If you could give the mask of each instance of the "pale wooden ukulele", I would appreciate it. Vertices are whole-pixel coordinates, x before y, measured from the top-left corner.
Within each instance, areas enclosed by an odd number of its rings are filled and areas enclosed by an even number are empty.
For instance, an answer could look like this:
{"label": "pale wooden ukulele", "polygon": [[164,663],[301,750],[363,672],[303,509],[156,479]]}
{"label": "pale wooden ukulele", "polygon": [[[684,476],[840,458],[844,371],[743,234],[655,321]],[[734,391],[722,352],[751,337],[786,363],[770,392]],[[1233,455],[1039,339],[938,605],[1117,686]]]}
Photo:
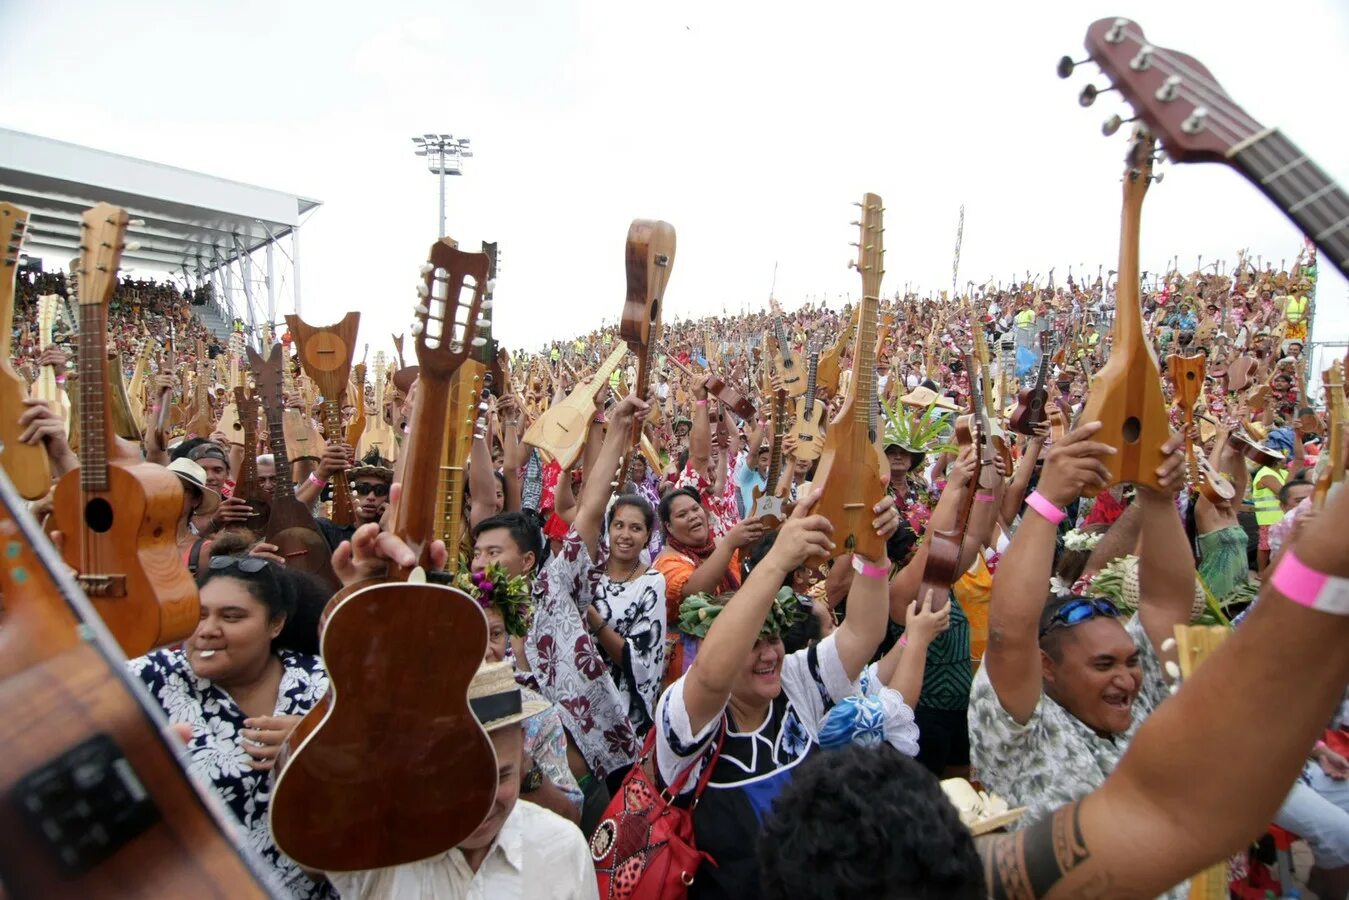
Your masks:
{"label": "pale wooden ukulele", "polygon": [[595,412],[595,398],[601,388],[608,385],[610,377],[629,350],[626,344],[616,345],[607,358],[593,374],[578,383],[562,402],[550,406],[527,430],[524,436],[524,442],[547,452],[566,470],[572,467],[584,449]]}
{"label": "pale wooden ukulele", "polygon": [[[299,357],[305,372],[316,384],[321,394],[325,437],[331,443],[341,442],[345,436],[341,423],[342,403],[348,384],[361,313],[353,311],[348,313],[335,325],[318,327],[310,325],[293,313],[286,316],[287,324],[296,341]],[[332,501],[331,521],[336,525],[345,527],[354,523],[354,510],[351,491],[346,471],[341,469],[331,477]]]}
{"label": "pale wooden ukulele", "polygon": [[[1231,629],[1223,626],[1203,626],[1175,625],[1174,631],[1177,647],[1177,653],[1182,679],[1187,679],[1218,647],[1231,633]],[[1228,865],[1227,861],[1223,860],[1190,877],[1188,900],[1226,900],[1229,896]]]}
{"label": "pale wooden ukulele", "polygon": [[0,409],[5,410],[0,416],[0,463],[24,498],[31,500],[41,499],[51,488],[51,473],[46,450],[41,443],[25,444],[18,441],[22,431],[18,422],[28,390],[27,382],[10,366],[11,340],[18,259],[28,224],[28,212],[8,203],[0,202],[0,237],[5,240],[4,256],[0,260],[0,344]]}
{"label": "pale wooden ukulele", "polygon": [[794,457],[804,460],[817,460],[823,449],[823,426],[826,409],[824,402],[817,398],[820,352],[819,339],[815,336],[808,345],[807,381],[805,395],[797,400],[796,413],[792,428],[797,440]]}

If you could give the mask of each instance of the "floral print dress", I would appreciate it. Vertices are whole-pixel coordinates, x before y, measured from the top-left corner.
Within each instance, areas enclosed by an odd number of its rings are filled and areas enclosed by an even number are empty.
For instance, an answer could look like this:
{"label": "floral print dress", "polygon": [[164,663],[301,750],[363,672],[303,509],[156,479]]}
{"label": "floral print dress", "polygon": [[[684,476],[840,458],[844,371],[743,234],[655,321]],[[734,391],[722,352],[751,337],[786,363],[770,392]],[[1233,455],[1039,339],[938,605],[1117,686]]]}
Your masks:
{"label": "floral print dress", "polygon": [[[131,673],[143,682],[170,722],[190,724],[193,732],[187,748],[188,770],[215,793],[242,825],[249,845],[268,863],[289,897],[305,900],[337,897],[329,885],[313,883],[295,863],[279,852],[272,839],[267,815],[274,773],[252,769],[240,733],[247,717],[225,690],[196,675],[181,650],[160,650],[126,663]],[[301,715],[309,711],[328,689],[329,679],[318,657],[282,650],[278,654],[284,667],[273,716]]]}

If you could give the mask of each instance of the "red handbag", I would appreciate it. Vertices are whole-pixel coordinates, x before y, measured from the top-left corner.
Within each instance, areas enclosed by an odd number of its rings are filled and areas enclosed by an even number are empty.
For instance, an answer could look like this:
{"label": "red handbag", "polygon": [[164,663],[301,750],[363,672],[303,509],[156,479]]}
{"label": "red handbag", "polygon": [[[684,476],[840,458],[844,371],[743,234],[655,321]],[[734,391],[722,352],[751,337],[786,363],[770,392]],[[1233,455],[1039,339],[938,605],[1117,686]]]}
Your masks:
{"label": "red handbag", "polygon": [[692,815],[720,756],[727,726],[723,717],[715,754],[704,768],[694,792],[693,800],[688,809],[672,805],[695,767],[689,766],[667,790],[659,791],[645,767],[655,748],[655,728],[650,731],[641,755],[623,781],[620,791],[612,798],[590,842],[601,900],[682,900],[704,861],[716,863],[709,855],[696,849]]}

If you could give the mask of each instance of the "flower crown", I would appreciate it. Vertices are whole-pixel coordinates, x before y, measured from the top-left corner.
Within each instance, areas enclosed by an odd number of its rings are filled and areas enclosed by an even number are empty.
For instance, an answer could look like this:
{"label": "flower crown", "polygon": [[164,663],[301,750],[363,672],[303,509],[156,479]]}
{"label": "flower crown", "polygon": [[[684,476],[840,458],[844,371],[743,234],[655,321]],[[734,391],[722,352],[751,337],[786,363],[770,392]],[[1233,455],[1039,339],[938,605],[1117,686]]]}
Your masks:
{"label": "flower crown", "polygon": [[[693,594],[680,603],[677,628],[685,634],[699,638],[705,638],[715,619],[726,607],[706,593]],[[769,638],[779,637],[807,615],[791,587],[782,587],[773,600],[760,633],[760,637]]]}
{"label": "flower crown", "polygon": [[491,563],[484,570],[476,572],[461,571],[455,578],[454,585],[469,595],[485,610],[495,607],[502,616],[507,634],[522,638],[527,635],[532,612],[532,591],[530,579],[523,575],[509,576],[500,563]]}

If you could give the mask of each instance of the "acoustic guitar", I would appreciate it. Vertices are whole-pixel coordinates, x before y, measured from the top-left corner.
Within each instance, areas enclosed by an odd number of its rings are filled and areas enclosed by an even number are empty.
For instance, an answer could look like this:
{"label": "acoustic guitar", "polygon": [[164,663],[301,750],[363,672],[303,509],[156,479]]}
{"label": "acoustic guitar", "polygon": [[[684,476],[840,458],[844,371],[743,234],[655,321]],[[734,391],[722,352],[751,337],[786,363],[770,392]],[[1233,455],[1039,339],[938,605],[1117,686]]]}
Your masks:
{"label": "acoustic guitar", "polygon": [[1044,422],[1046,418],[1046,405],[1048,401],[1048,393],[1045,387],[1052,359],[1051,332],[1043,331],[1039,336],[1041,354],[1035,384],[1018,392],[1017,405],[1009,419],[1008,427],[1011,431],[1028,436],[1034,436],[1036,426]]}
{"label": "acoustic guitar", "polygon": [[182,769],[177,745],[166,737],[164,715],[126,669],[124,656],[6,476],[0,472],[0,593],[5,599],[5,621],[0,640],[0,788],[8,802],[0,805],[0,881],[10,897],[122,898],[132,896],[262,898],[273,896],[264,885],[265,866],[246,845],[240,829],[217,800]]}
{"label": "acoustic guitar", "polygon": [[[345,437],[341,419],[344,398],[349,381],[360,318],[360,312],[348,312],[336,325],[317,327],[304,322],[297,314],[286,314],[286,323],[296,343],[299,358],[304,371],[316,385],[322,397],[323,428],[328,443],[340,443]],[[331,479],[332,504],[331,521],[338,526],[349,526],[355,521],[352,495],[346,470],[335,472]]]}
{"label": "acoustic guitar", "polygon": [[[1143,332],[1138,256],[1142,201],[1152,178],[1153,139],[1141,128],[1136,131],[1127,156],[1124,178],[1120,252],[1112,346],[1106,364],[1093,376],[1080,420],[1087,422],[1100,420],[1102,426],[1092,439],[1112,446],[1117,451],[1101,460],[1110,473],[1108,487],[1125,481],[1156,489],[1160,487],[1155,470],[1164,462],[1161,448],[1169,436],[1170,429],[1158,362],[1152,345]],[[1099,490],[1090,486],[1083,494],[1094,497]]]}
{"label": "acoustic guitar", "polygon": [[1336,359],[1322,375],[1328,417],[1326,446],[1323,451],[1327,456],[1327,461],[1313,488],[1312,504],[1314,509],[1323,508],[1331,488],[1343,480],[1346,465],[1345,456],[1344,427],[1349,421],[1349,407],[1346,403],[1344,362]]}
{"label": "acoustic guitar", "polygon": [[[419,561],[415,570],[392,566],[386,576],[346,587],[330,600],[321,634],[321,650],[333,687],[304,718],[282,747],[269,815],[277,846],[303,867],[328,872],[382,868],[429,858],[455,847],[479,825],[491,809],[497,788],[495,752],[467,699],[468,685],[485,656],[487,621],[476,601],[457,589],[425,582],[436,531],[434,491],[406,490],[392,512],[392,532],[405,540]],[[452,375],[472,354],[487,266],[485,254],[458,251],[453,240],[445,237],[431,247],[413,331],[420,374],[402,474],[407,485],[433,485],[441,463]]]}
{"label": "acoustic guitar", "polygon": [[1185,440],[1188,479],[1192,487],[1214,504],[1230,502],[1235,495],[1235,488],[1227,478],[1214,469],[1202,453],[1197,453],[1191,435],[1191,429],[1195,422],[1195,407],[1205,380],[1206,360],[1205,355],[1185,356],[1173,354],[1168,357],[1168,373],[1172,382],[1176,402],[1182,413],[1182,428]]}
{"label": "acoustic guitar", "polygon": [[176,548],[176,528],[183,509],[183,486],[176,476],[159,465],[119,460],[109,407],[107,383],[107,304],[114,290],[129,217],[123,209],[100,203],[82,215],[79,295],[78,388],[80,399],[81,466],[63,475],[56,487],[52,517],[55,528],[64,535],[64,557],[127,656],[138,656],[158,646],[187,638],[195,629],[200,615],[197,589]]}
{"label": "acoustic guitar", "polygon": [[[876,358],[880,287],[883,275],[883,213],[881,197],[868,193],[860,204],[862,211],[859,223],[858,257],[853,265],[862,273],[862,297],[859,304],[856,346],[852,374],[841,408],[828,429],[812,487],[825,489],[814,510],[829,519],[833,526],[834,557],[852,551],[872,559],[884,556],[885,543],[871,526],[874,508],[884,497],[890,469],[883,453],[878,420]],[[808,561],[812,565],[824,562],[828,557]]]}
{"label": "acoustic guitar", "polygon": [[797,459],[812,460],[818,459],[823,449],[823,436],[826,407],[823,401],[817,398],[820,349],[818,338],[813,338],[808,346],[807,383],[805,394],[797,401],[794,420],[791,429],[796,436],[797,442],[794,454]]}
{"label": "acoustic guitar", "polygon": [[566,471],[572,467],[584,449],[596,410],[595,399],[602,387],[608,386],[610,377],[629,350],[627,346],[619,342],[606,359],[592,375],[578,383],[565,399],[549,407],[525,432],[523,442],[549,453]]}
{"label": "acoustic guitar", "polygon": [[0,260],[0,392],[0,448],[0,465],[14,482],[21,495],[30,500],[42,499],[51,488],[51,473],[46,450],[42,444],[24,444],[18,440],[23,431],[18,424],[28,390],[27,382],[11,365],[11,342],[18,260],[28,223],[28,211],[8,203],[0,202],[0,237],[5,243],[4,255]]}
{"label": "acoustic guitar", "polygon": [[392,462],[397,457],[397,447],[392,428],[385,414],[389,381],[389,363],[383,350],[375,354],[374,367],[372,415],[368,419],[357,450],[358,458],[363,458],[373,451],[378,453],[385,460]]}
{"label": "acoustic guitar", "polygon": [[783,322],[783,313],[775,300],[771,302],[775,314],[772,319],[772,337],[773,345],[771,357],[774,371],[780,383],[790,398],[794,399],[804,394],[807,387],[805,376],[805,369],[800,354],[792,349]]}
{"label": "acoustic guitar", "polygon": [[[1349,278],[1349,219],[1343,212],[1349,208],[1349,197],[1332,179],[1275,128],[1263,126],[1236,104],[1202,63],[1184,53],[1152,44],[1136,23],[1124,18],[1103,18],[1089,25],[1085,42],[1090,58],[1107,74],[1152,133],[1159,137],[1171,160],[1179,163],[1220,162],[1232,166],[1280,208],[1342,274]],[[1058,68],[1064,78],[1072,73],[1071,59]]]}
{"label": "acoustic guitar", "polygon": [[275,343],[265,359],[251,347],[245,348],[264,411],[269,433],[269,446],[274,457],[275,477],[272,501],[264,532],[264,540],[278,547],[278,552],[285,560],[288,567],[309,573],[330,590],[335,590],[341,585],[331,567],[331,551],[309,508],[296,498],[283,421],[285,349],[281,343]]}
{"label": "acoustic guitar", "polygon": [[[634,219],[630,224],[625,245],[626,296],[619,323],[619,336],[636,357],[637,367],[631,391],[644,400],[648,395],[655,349],[660,336],[665,293],[674,263],[676,247],[676,234],[673,226],[661,220]],[[635,416],[629,441],[629,448],[625,453],[612,483],[616,490],[629,478],[633,452],[640,452],[643,422]]]}
{"label": "acoustic guitar", "polygon": [[[742,392],[731,386],[714,371],[709,369],[705,386],[708,395],[718,400],[720,404],[743,420],[752,420],[757,414],[757,408]],[[692,379],[700,377],[678,359],[661,340],[657,345],[669,365]]]}
{"label": "acoustic guitar", "polygon": [[787,499],[778,495],[778,482],[781,476],[783,439],[791,424],[787,411],[787,393],[781,390],[774,393],[773,433],[770,446],[770,463],[764,486],[753,488],[751,508],[747,512],[747,517],[758,517],[769,531],[778,528],[789,513],[789,504]]}

